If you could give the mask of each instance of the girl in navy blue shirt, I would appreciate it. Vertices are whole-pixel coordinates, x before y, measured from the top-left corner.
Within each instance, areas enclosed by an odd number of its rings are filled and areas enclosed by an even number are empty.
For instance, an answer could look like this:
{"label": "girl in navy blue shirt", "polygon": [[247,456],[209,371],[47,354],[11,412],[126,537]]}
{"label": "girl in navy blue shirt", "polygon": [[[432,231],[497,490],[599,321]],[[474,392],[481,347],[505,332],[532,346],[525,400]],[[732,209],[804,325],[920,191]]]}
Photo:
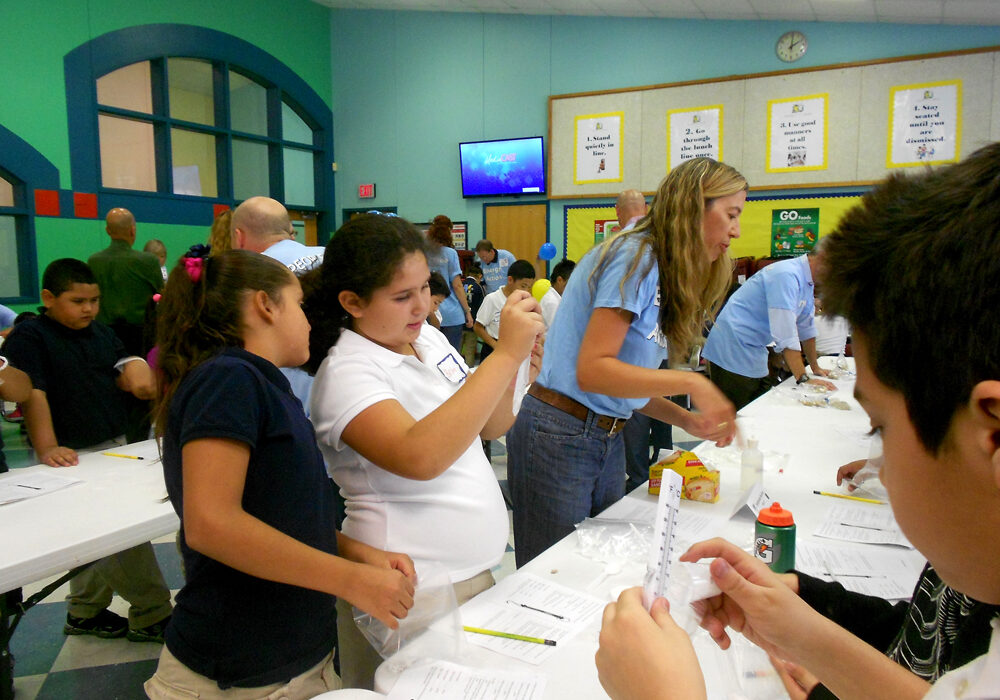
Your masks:
{"label": "girl in navy blue shirt", "polygon": [[256,253],[234,250],[209,259],[193,248],[170,275],[159,309],[159,366],[163,390],[155,420],[162,440],[164,476],[171,501],[181,520],[180,544],[186,569],[186,583],[179,595],[156,673],[144,686],[150,698],[175,698],[179,692],[205,697],[261,698],[281,691],[284,698],[306,698],[341,686],[331,664],[336,635],[335,596],[340,596],[394,628],[412,605],[414,570],[409,557],[372,548],[335,532],[335,498],[309,423],[278,367],[296,367],[307,360],[309,327],[301,308],[302,292],[298,281],[283,265]]}

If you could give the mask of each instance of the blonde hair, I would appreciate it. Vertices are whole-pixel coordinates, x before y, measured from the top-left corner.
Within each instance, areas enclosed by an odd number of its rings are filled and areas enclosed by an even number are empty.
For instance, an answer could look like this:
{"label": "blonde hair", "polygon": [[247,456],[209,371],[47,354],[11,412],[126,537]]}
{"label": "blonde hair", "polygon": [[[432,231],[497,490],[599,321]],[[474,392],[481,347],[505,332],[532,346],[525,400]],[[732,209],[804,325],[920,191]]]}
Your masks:
{"label": "blonde hair", "polygon": [[[590,278],[591,289],[596,288],[596,281],[613,253],[630,237],[638,237],[640,244],[620,284],[623,297],[625,282],[636,273],[648,248],[659,266],[660,328],[669,345],[671,360],[685,358],[708,318],[714,318],[731,282],[732,263],[727,253],[710,262],[704,242],[702,224],[705,210],[716,199],[749,190],[745,178],[732,167],[709,158],[696,158],[685,162],[670,172],[660,184],[648,214],[631,230],[619,234],[602,243],[598,261]],[[648,272],[648,265],[640,274]]]}
{"label": "blonde hair", "polygon": [[226,209],[219,214],[215,219],[212,224],[208,241],[211,256],[215,256],[232,249],[232,241],[230,225],[232,214],[232,209]]}

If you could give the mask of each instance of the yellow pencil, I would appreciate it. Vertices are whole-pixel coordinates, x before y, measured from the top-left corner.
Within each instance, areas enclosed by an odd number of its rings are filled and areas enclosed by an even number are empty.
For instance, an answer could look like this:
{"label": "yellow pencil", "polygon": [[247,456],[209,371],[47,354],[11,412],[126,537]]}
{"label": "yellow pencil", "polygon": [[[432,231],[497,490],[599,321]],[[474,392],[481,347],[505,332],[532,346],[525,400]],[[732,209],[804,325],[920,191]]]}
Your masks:
{"label": "yellow pencil", "polygon": [[464,630],[471,633],[486,635],[511,639],[533,643],[552,646],[556,646],[556,641],[540,638],[521,635],[512,633],[504,632],[481,628],[468,626],[463,626]]}
{"label": "yellow pencil", "polygon": [[123,458],[140,460],[144,460],[144,457],[131,455],[108,452],[102,452],[101,454],[105,456],[109,456]]}
{"label": "yellow pencil", "polygon": [[851,500],[869,503],[885,505],[889,503],[885,501],[843,494],[813,490],[814,494]]}

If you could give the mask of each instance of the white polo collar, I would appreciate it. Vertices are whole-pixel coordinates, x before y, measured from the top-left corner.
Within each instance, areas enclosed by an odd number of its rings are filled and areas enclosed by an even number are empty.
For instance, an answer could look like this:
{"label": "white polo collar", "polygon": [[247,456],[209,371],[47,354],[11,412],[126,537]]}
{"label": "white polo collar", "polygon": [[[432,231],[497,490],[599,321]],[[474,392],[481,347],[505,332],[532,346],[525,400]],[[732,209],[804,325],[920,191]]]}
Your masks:
{"label": "white polo collar", "polygon": [[[335,346],[336,351],[346,354],[362,353],[376,357],[381,364],[392,366],[397,366],[408,360],[420,363],[430,368],[435,368],[449,354],[456,354],[449,343],[446,347],[428,340],[430,326],[425,323],[421,329],[420,335],[412,344],[418,356],[406,355],[392,351],[349,329],[344,329]],[[331,354],[335,348],[331,348]]]}

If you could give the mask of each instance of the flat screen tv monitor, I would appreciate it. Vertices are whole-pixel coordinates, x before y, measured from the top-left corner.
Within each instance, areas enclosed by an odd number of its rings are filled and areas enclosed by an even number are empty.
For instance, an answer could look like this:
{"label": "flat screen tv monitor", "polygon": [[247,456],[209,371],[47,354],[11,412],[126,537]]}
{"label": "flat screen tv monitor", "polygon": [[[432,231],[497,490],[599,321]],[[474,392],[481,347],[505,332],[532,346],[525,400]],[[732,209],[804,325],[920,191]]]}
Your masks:
{"label": "flat screen tv monitor", "polygon": [[540,194],[545,194],[545,171],[543,138],[539,136],[511,139],[459,143],[463,198],[471,197]]}

